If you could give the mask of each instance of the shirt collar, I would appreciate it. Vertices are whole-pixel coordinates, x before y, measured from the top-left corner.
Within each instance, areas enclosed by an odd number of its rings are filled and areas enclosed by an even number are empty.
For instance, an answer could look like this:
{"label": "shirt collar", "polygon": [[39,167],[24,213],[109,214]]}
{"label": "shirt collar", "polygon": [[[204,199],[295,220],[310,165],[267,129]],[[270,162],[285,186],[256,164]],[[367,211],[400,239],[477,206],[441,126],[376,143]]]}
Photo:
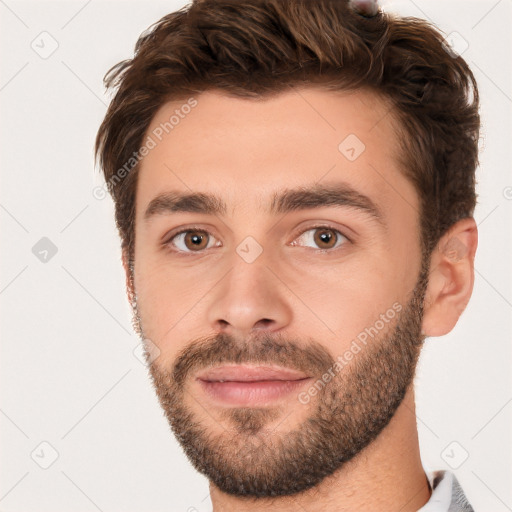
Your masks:
{"label": "shirt collar", "polygon": [[418,512],[474,512],[454,474],[448,471],[440,470],[432,472],[426,472],[427,477],[432,490],[431,496],[429,500]]}

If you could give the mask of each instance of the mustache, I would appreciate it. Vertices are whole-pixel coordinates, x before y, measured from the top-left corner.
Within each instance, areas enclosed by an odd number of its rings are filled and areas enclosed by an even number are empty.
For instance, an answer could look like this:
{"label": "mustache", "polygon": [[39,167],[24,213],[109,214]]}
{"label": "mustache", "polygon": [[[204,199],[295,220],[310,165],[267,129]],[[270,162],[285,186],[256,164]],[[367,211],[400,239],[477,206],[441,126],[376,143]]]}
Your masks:
{"label": "mustache", "polygon": [[209,367],[225,364],[240,364],[279,365],[314,375],[320,375],[335,363],[335,359],[323,346],[311,339],[306,342],[299,343],[288,340],[279,334],[262,333],[243,340],[238,339],[228,333],[220,333],[215,335],[198,339],[190,344],[178,354],[171,372],[171,377],[177,386],[182,386],[190,374]]}

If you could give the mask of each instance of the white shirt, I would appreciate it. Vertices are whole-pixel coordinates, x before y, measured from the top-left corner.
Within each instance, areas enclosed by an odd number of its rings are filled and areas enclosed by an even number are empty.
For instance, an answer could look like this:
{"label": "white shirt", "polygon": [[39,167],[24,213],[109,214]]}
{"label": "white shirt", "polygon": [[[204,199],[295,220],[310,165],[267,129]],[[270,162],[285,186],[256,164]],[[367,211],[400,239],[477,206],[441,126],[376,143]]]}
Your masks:
{"label": "white shirt", "polygon": [[417,512],[474,512],[474,510],[467,500],[461,487],[454,474],[448,471],[441,470],[432,472],[426,472],[432,491],[431,499]]}

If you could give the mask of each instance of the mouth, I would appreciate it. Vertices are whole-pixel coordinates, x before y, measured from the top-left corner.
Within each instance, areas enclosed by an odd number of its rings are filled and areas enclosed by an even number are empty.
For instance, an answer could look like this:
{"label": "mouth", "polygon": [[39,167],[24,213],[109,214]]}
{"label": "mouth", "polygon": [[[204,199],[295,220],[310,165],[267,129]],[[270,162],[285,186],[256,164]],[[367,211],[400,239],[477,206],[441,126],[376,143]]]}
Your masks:
{"label": "mouth", "polygon": [[229,365],[208,369],[199,373],[196,378],[204,392],[217,403],[224,405],[249,406],[264,405],[277,400],[285,398],[291,393],[297,390],[312,378],[301,371],[288,368],[273,366]]}
{"label": "mouth", "polygon": [[306,374],[297,370],[276,366],[233,365],[225,365],[208,369],[198,374],[197,379],[210,382],[223,382],[230,381],[245,382],[268,381],[294,381],[310,377]]}

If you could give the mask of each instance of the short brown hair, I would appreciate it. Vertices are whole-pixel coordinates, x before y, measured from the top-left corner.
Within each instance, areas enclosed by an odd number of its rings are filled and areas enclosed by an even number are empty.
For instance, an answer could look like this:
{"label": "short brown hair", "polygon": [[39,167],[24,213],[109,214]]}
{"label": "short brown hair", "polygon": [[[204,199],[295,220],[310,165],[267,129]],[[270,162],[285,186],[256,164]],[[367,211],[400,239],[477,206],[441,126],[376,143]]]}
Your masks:
{"label": "short brown hair", "polygon": [[422,250],[428,255],[449,227],[462,218],[472,216],[476,202],[475,185],[480,123],[478,108],[479,101],[476,81],[466,62],[448,49],[441,33],[432,25],[421,19],[396,17],[380,11],[370,14],[354,9],[348,0],[195,0],[192,4],[165,16],[142,34],[136,44],[134,58],[120,62],[108,71],[104,79],[106,87],[118,88],[97,134],[95,149],[109,190],[114,200],[116,221],[123,245],[132,260],[135,239],[134,224],[138,163],[133,159],[157,110],[167,101],[183,99],[215,88],[231,95],[249,99],[275,95],[297,85],[319,86],[331,90],[369,89],[386,100],[397,123],[397,136],[401,149],[399,163],[419,194]]}

